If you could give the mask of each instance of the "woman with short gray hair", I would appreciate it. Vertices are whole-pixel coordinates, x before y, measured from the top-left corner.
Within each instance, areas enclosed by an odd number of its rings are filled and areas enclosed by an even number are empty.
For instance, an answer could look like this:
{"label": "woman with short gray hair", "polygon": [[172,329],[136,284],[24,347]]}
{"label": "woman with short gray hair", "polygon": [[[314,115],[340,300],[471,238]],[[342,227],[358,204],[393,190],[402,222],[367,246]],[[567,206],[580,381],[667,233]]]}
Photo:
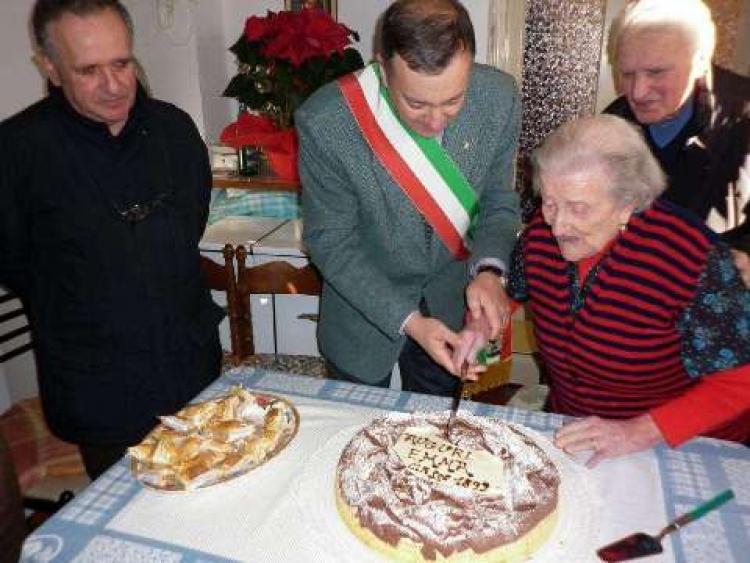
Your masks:
{"label": "woman with short gray hair", "polygon": [[636,211],[641,211],[650,205],[667,188],[665,175],[643,141],[641,133],[621,119],[607,114],[594,119],[581,118],[575,125],[563,126],[531,155],[532,165],[537,172],[534,176],[534,195],[540,195],[541,188],[539,178],[543,175],[549,177],[573,172],[574,168],[599,167],[604,170],[609,180],[606,185],[609,196],[625,205],[633,205]]}
{"label": "woman with short gray hair", "polygon": [[[550,376],[549,410],[582,418],[562,427],[555,436],[556,445],[571,453],[588,450],[594,452],[588,463],[591,467],[603,459],[643,450],[664,442],[674,447],[699,434],[742,441],[750,437],[750,295],[732,262],[729,248],[695,216],[657,196],[664,190],[664,177],[636,127],[618,117],[600,115],[569,122],[550,135],[533,156],[534,182],[542,201],[541,210],[531,219],[514,250],[507,294],[516,301],[527,302],[533,315],[534,331],[539,350]],[[481,327],[468,326],[461,336],[478,332]]]}

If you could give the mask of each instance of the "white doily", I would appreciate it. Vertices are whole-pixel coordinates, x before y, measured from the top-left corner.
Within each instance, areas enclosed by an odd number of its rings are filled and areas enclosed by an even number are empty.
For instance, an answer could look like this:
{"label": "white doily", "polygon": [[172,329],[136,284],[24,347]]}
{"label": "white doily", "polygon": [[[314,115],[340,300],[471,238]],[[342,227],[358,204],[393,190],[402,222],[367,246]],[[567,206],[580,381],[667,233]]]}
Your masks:
{"label": "white doily", "polygon": [[[353,535],[342,520],[336,507],[334,488],[335,469],[344,447],[363,426],[356,426],[339,432],[311,457],[304,470],[294,494],[299,497],[298,505],[301,512],[301,519],[310,529],[309,539],[313,540],[321,554],[327,555],[319,560],[347,563],[354,561],[360,563],[381,563],[388,561],[385,557],[369,548]],[[601,504],[596,484],[588,469],[580,465],[552,445],[546,437],[525,427],[518,427],[527,435],[535,440],[557,466],[561,479],[558,510],[558,523],[548,542],[529,561],[536,563],[557,563],[561,561],[598,562],[595,552],[598,538]]]}

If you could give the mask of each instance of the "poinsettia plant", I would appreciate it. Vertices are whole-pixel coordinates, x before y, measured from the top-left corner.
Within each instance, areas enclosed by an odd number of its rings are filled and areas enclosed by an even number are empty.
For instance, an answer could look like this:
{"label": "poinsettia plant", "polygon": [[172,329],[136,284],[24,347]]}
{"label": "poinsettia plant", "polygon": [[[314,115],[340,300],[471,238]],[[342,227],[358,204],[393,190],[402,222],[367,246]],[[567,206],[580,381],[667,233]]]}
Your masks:
{"label": "poinsettia plant", "polygon": [[351,44],[359,39],[358,34],[346,26],[337,22],[324,10],[303,9],[299,11],[267,12],[266,17],[252,16],[246,20],[244,33],[230,49],[237,57],[238,72],[231,80],[222,95],[238,99],[242,109],[249,109],[270,116],[281,129],[291,126],[294,111],[311,93],[327,82],[362,67],[363,61],[359,53]]}

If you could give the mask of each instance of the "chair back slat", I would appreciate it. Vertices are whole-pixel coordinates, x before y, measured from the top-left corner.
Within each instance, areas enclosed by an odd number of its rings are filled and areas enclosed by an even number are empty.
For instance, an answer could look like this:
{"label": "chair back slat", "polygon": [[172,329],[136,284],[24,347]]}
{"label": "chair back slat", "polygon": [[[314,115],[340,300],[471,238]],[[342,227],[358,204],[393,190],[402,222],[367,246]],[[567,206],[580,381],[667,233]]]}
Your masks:
{"label": "chair back slat", "polygon": [[210,289],[217,291],[227,292],[230,286],[235,283],[234,262],[235,251],[231,244],[226,244],[222,250],[222,254],[224,258],[224,264],[222,265],[215,262],[209,258],[203,255],[200,256],[200,264],[206,282]]}
{"label": "chair back slat", "polygon": [[[201,268],[208,287],[214,291],[224,292],[226,296],[226,309],[230,330],[230,359],[233,364],[238,365],[244,355],[243,338],[248,332],[244,326],[245,316],[242,312],[242,307],[238,301],[236,287],[237,281],[234,264],[236,251],[231,244],[226,244],[222,251],[224,262],[223,266],[201,254],[200,261]],[[250,339],[253,331],[249,330]]]}
{"label": "chair back slat", "polygon": [[[10,310],[0,314],[0,344],[5,344],[27,333],[30,333],[30,328],[27,320],[24,316],[25,312],[24,306],[15,294],[7,292],[0,297],[0,304],[10,304],[11,308]],[[27,352],[33,348],[33,343],[30,341],[7,346],[0,354],[0,364]],[[9,323],[15,319],[22,319],[16,323]],[[15,328],[9,328],[15,324]]]}
{"label": "chair back slat", "polygon": [[320,295],[322,284],[319,275],[312,265],[307,265],[301,268],[297,268],[285,261],[273,261],[249,268],[238,266],[238,290],[242,295],[255,294],[287,294]]}

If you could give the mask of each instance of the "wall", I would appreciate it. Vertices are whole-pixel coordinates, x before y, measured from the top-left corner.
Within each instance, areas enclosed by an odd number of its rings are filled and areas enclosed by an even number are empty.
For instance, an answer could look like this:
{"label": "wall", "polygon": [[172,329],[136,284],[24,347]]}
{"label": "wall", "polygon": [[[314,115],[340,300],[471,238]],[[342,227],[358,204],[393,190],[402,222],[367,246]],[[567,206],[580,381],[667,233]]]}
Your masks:
{"label": "wall", "polygon": [[[233,58],[227,49],[240,36],[247,16],[283,9],[283,0],[122,0],[133,16],[136,31],[135,51],[145,71],[154,96],[170,101],[190,113],[207,141],[215,141],[223,127],[235,117],[237,109],[234,101],[220,96],[235,68]],[[44,82],[31,62],[32,52],[27,23],[33,0],[4,0],[0,5],[0,54],[3,90],[0,100],[0,119],[7,117],[44,95]],[[390,4],[390,0],[338,0],[338,19],[359,33],[362,41],[357,45],[365,60],[372,56],[372,37],[378,15]],[[478,61],[486,60],[488,0],[468,0],[466,4],[472,16],[477,31]]]}
{"label": "wall", "polygon": [[[237,107],[233,100],[221,99],[221,93],[236,70],[232,55],[227,50],[241,34],[247,17],[254,14],[262,15],[268,10],[283,10],[283,0],[201,0],[196,13],[199,22],[197,26],[198,41],[199,83],[194,86],[200,89],[200,94],[194,91],[193,96],[200,96],[202,103],[202,127],[209,141],[215,141],[226,124],[234,119]],[[359,33],[361,41],[356,45],[365,60],[372,58],[373,36],[377,17],[390,5],[390,0],[370,0],[366,2],[355,0],[338,0],[337,19]],[[470,12],[476,28],[478,50],[477,59],[481,61],[486,60],[488,0],[469,0],[466,4]],[[154,92],[165,99],[180,100],[190,93],[176,90],[173,83],[162,88],[154,87]],[[143,61],[149,70],[156,68],[152,60]],[[179,5],[190,0],[176,0]],[[168,64],[160,68],[168,69]]]}
{"label": "wall", "polygon": [[187,0],[174,0],[174,11],[158,10],[154,1],[123,0],[131,13],[135,30],[135,41],[134,50],[145,72],[151,91],[155,96],[169,101],[188,112],[201,129],[204,122],[198,59],[198,31],[200,27],[194,3]]}
{"label": "wall", "polygon": [[[227,49],[239,36],[247,16],[283,8],[283,0],[174,0],[174,26],[167,30],[160,29],[156,10],[157,0],[123,0],[132,12],[136,26],[136,52],[143,64],[155,96],[171,101],[191,114],[208,141],[215,141],[224,125],[233,119],[236,112],[234,101],[222,98],[221,93],[235,69],[233,59]],[[0,3],[0,65],[3,88],[0,98],[0,119],[11,115],[43,95],[44,83],[33,65],[27,22],[33,0],[7,0]],[[338,0],[338,19],[360,33],[361,41],[358,47],[366,60],[372,53],[372,37],[377,17],[390,4],[390,0]],[[477,32],[478,60],[486,61],[489,0],[465,0]],[[742,8],[741,39],[736,52],[736,67],[750,73],[750,0],[741,0]],[[597,111],[615,96],[606,58],[602,56]],[[625,0],[607,0],[607,23]],[[169,2],[162,0],[161,6],[170,6]]]}
{"label": "wall", "polygon": [[5,0],[0,5],[0,81],[2,88],[0,95],[0,119],[7,117],[36,100],[44,94],[44,84],[32,61],[33,52],[30,44],[28,27],[27,23],[33,0]]}
{"label": "wall", "polygon": [[605,29],[602,38],[600,64],[600,68],[598,80],[597,98],[595,112],[599,113],[611,103],[616,97],[616,93],[610,63],[607,54],[607,40],[611,23],[614,18],[626,4],[626,0],[607,0],[606,4],[605,21]]}

